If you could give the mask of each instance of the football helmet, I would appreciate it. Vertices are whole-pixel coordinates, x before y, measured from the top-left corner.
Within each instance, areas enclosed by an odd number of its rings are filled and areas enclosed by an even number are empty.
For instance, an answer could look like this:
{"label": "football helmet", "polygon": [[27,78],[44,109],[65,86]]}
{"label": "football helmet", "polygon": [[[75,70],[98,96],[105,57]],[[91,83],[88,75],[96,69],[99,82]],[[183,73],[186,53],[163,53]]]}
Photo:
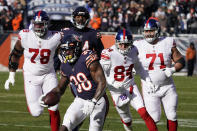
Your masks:
{"label": "football helmet", "polygon": [[[160,36],[160,24],[157,18],[153,17],[151,17],[145,22],[144,26],[144,30],[143,34],[144,38],[147,42],[151,43],[155,40]],[[148,32],[150,31],[155,31],[153,32]]]}
{"label": "football helmet", "polygon": [[33,30],[38,37],[42,37],[47,33],[49,22],[49,18],[46,12],[44,11],[40,11],[36,12],[33,18],[33,22],[32,20],[33,26]]}
{"label": "football helmet", "polygon": [[78,59],[81,54],[82,50],[81,45],[82,47],[82,43],[81,40],[79,36],[75,35],[71,34],[73,35],[68,35],[64,36],[64,37],[61,42],[60,47],[59,54],[58,56],[61,62],[63,63],[70,62],[68,63],[73,63]]}
{"label": "football helmet", "polygon": [[[116,43],[115,42],[116,47],[121,54],[126,55],[131,48],[131,47],[133,43],[133,38],[131,32],[125,29],[121,29],[123,30],[119,30],[115,37]],[[120,46],[123,46],[123,48],[120,48]]]}
{"label": "football helmet", "polygon": [[[85,7],[79,6],[81,7],[77,7],[72,14],[71,19],[71,21],[76,28],[81,29],[82,29],[87,26],[90,20],[90,16],[88,11]],[[76,15],[77,16],[83,16],[78,18],[78,17],[76,19]]]}

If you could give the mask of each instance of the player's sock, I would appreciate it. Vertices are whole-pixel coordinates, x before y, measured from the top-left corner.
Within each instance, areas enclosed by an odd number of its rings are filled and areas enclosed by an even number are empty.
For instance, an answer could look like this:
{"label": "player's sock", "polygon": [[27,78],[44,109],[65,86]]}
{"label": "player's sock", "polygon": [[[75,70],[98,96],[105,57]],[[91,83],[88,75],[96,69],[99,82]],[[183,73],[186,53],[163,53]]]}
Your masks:
{"label": "player's sock", "polygon": [[149,130],[150,131],[158,131],[157,127],[154,121],[148,113],[145,108],[146,107],[141,107],[143,108],[138,109],[138,112],[143,120],[144,120],[146,125]]}
{"label": "player's sock", "polygon": [[167,127],[168,131],[177,131],[178,123],[179,122],[175,121],[167,120]]}
{"label": "player's sock", "polygon": [[121,118],[121,121],[123,124],[125,131],[132,131],[131,121],[126,123],[127,122],[124,122]]}
{"label": "player's sock", "polygon": [[50,119],[51,131],[58,131],[59,130],[60,122],[60,115],[59,110],[55,111],[48,110],[50,115]]}

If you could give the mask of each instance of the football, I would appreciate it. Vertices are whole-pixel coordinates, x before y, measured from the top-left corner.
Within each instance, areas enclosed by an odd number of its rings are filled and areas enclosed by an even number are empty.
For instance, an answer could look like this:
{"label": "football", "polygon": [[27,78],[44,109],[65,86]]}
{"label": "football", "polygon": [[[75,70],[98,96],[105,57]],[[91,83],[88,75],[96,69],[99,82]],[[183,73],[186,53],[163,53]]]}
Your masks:
{"label": "football", "polygon": [[60,100],[60,94],[59,94],[55,92],[51,92],[53,91],[49,92],[48,95],[47,93],[45,97],[43,97],[42,102],[43,100],[45,104],[49,106],[53,106],[57,104]]}

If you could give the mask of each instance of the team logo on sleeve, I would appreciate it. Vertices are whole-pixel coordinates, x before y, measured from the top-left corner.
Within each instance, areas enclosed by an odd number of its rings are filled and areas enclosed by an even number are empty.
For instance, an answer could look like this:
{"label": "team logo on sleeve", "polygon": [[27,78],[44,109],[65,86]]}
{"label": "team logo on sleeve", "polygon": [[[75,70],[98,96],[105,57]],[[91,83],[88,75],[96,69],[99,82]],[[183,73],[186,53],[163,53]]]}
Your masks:
{"label": "team logo on sleeve", "polygon": [[92,53],[94,54],[90,54],[86,59],[86,66],[89,67],[92,62],[99,59],[98,58],[98,57],[96,53]]}

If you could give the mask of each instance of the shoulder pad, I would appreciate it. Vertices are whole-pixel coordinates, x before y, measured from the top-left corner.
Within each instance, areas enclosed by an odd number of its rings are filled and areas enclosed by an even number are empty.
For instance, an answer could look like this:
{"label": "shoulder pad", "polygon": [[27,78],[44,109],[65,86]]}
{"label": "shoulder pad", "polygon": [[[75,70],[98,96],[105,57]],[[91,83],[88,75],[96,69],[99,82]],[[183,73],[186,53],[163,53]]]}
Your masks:
{"label": "shoulder pad", "polygon": [[101,59],[108,60],[110,59],[110,53],[114,50],[110,48],[107,48],[103,50],[101,54]]}
{"label": "shoulder pad", "polygon": [[[94,52],[89,50],[87,51],[88,55],[86,58],[86,66],[89,67],[91,63],[97,60],[99,60],[98,56],[97,56],[96,52]],[[85,50],[84,52],[86,52]]]}

